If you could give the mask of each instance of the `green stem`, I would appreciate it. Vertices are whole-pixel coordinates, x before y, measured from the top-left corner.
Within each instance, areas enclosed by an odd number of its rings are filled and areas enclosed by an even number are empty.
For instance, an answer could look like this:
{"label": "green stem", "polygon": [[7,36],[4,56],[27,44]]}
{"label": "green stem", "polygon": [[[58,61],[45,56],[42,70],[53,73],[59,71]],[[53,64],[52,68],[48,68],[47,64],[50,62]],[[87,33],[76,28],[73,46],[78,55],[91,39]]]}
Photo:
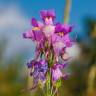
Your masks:
{"label": "green stem", "polygon": [[56,96],[54,95],[56,94],[58,89],[56,88],[52,96]]}
{"label": "green stem", "polygon": [[51,88],[51,96],[53,95],[53,85]]}
{"label": "green stem", "polygon": [[68,23],[69,22],[69,18],[71,6],[71,0],[66,0],[66,2],[64,14],[64,23]]}

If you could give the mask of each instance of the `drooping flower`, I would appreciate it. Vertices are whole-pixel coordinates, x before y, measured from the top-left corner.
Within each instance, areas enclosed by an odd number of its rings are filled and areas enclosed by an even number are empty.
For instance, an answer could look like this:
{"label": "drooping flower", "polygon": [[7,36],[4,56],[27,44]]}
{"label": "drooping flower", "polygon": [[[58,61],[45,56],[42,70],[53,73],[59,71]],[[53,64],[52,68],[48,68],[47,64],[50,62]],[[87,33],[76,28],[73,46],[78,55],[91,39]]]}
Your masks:
{"label": "drooping flower", "polygon": [[53,21],[55,17],[55,13],[54,10],[42,10],[41,12],[40,10],[41,17],[45,24],[49,25],[53,25]]}
{"label": "drooping flower", "polygon": [[63,48],[65,47],[64,37],[61,37],[56,34],[55,33],[52,37],[52,43],[54,50],[58,55],[59,53],[62,49]]}
{"label": "drooping flower", "polygon": [[61,78],[67,79],[65,78],[67,78],[67,74],[62,72],[62,68],[63,70],[65,68],[67,64],[57,64],[59,63],[55,64],[54,65],[52,68],[52,78],[53,82],[59,80]]}

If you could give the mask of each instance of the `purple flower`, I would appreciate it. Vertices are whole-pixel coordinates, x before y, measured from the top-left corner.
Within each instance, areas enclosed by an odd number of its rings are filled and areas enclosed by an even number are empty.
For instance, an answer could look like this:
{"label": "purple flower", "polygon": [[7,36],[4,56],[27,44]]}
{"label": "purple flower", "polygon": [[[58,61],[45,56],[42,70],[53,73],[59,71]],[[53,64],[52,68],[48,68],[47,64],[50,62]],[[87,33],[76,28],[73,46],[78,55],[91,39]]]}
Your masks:
{"label": "purple flower", "polygon": [[34,18],[32,18],[31,22],[32,26],[37,27],[38,27],[38,23],[36,19]]}
{"label": "purple flower", "polygon": [[72,31],[72,27],[74,26],[70,26],[66,24],[63,24],[57,23],[55,29],[55,33],[57,33],[61,36],[63,36],[71,32]]}
{"label": "purple flower", "polygon": [[[47,80],[46,79],[46,75],[47,77],[49,73],[49,71],[52,76],[52,79],[50,76],[50,80],[51,78],[53,82],[52,84],[57,83],[55,82],[62,78],[66,79],[68,76],[68,74],[63,72],[65,71],[63,70],[66,66],[67,64],[63,63],[65,64],[58,63],[59,61],[59,56],[60,58],[60,62],[67,61],[68,61],[70,57],[69,58],[68,47],[69,47],[73,45],[72,41],[70,37],[70,33],[72,30],[73,26],[72,26],[65,24],[59,24],[61,23],[54,24],[55,14],[56,13],[52,10],[43,10],[39,12],[43,21],[43,23],[38,21],[34,18],[33,17],[31,21],[32,29],[24,33],[23,32],[23,37],[26,38],[30,39],[35,42],[36,42],[36,50],[35,48],[36,55],[35,59],[26,64],[28,65],[27,66],[30,71],[30,76],[34,77],[33,78],[34,85],[37,86],[38,83],[45,84]],[[42,59],[43,58],[45,59]],[[51,65],[53,66],[50,66]],[[50,69],[52,70],[49,70]]]}
{"label": "purple flower", "polygon": [[48,66],[46,61],[44,60],[37,61],[35,60],[30,61],[32,62],[27,63],[28,68],[29,68],[33,69],[30,71],[30,75],[34,77],[32,78],[37,81],[39,81],[39,79],[42,83],[43,82],[46,80],[46,73],[48,70]]}
{"label": "purple flower", "polygon": [[72,30],[72,27],[74,26],[70,26],[66,24],[63,24],[57,23],[55,29],[55,33],[62,37],[63,37],[63,39],[65,43],[66,47],[70,47],[72,45],[71,42],[69,34]]}
{"label": "purple flower", "polygon": [[33,27],[32,30],[26,31],[28,32],[23,33],[23,37],[26,38],[33,39],[31,40],[39,42],[45,38],[42,37],[44,37],[43,33],[41,31],[41,27],[43,27],[43,24],[40,22],[39,22],[34,18],[33,17],[31,23]]}
{"label": "purple flower", "polygon": [[27,66],[28,68],[32,68],[36,62],[37,61],[33,60],[29,62],[28,61]]}
{"label": "purple flower", "polygon": [[62,69],[64,69],[65,68],[67,64],[54,64],[53,68],[52,69],[52,78],[53,82],[54,82],[60,79],[61,78],[62,78],[66,79],[67,75],[68,74],[63,74]]}
{"label": "purple flower", "polygon": [[58,36],[57,34],[53,34],[55,35],[52,35],[52,43],[55,54],[59,55],[59,54],[64,47],[66,47],[65,44],[64,37]]}
{"label": "purple flower", "polygon": [[44,38],[44,37],[43,33],[39,30],[30,30],[28,31],[24,33],[23,32],[23,37],[26,38],[28,38],[32,40],[33,41],[39,42],[43,40]]}
{"label": "purple flower", "polygon": [[34,18],[32,18],[31,23],[33,27],[39,27],[40,28],[44,26],[44,24],[42,22],[38,21]]}
{"label": "purple flower", "polygon": [[26,38],[33,38],[33,32],[34,31],[30,30],[28,31],[24,33],[23,32],[23,37]]}
{"label": "purple flower", "polygon": [[42,20],[46,23],[44,24],[48,24],[46,25],[51,24],[53,25],[53,21],[55,17],[55,12],[52,10],[43,10],[40,12]]}
{"label": "purple flower", "polygon": [[48,69],[48,66],[46,61],[44,60],[40,60],[40,64],[41,62],[40,67],[40,71],[46,73]]}
{"label": "purple flower", "polygon": [[68,34],[64,36],[64,40],[66,47],[71,47],[72,45],[72,44],[69,34]]}

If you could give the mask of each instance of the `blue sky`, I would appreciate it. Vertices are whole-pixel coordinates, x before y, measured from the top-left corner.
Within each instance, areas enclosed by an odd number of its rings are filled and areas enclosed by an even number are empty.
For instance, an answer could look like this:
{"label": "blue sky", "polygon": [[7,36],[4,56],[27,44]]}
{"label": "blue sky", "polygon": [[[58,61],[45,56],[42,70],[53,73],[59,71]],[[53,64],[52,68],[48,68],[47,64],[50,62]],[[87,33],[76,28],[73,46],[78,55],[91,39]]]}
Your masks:
{"label": "blue sky", "polygon": [[[30,19],[32,18],[30,17],[37,17],[35,18],[40,19],[39,15],[39,11],[43,9],[53,9],[55,10],[57,15],[57,19],[55,20],[62,22],[63,22],[64,9],[65,1],[66,0],[0,0],[1,4],[1,5],[5,5],[5,3],[7,7],[9,5],[10,7],[10,4],[13,4],[19,7],[20,9],[24,14],[24,15]],[[89,16],[87,15],[94,16],[95,18],[96,14],[96,10],[95,12],[96,6],[96,0],[72,0],[72,4],[70,16],[70,22],[71,24],[75,24],[76,25],[76,29],[80,30],[82,25],[81,26],[82,18],[85,16]]]}
{"label": "blue sky", "polygon": [[[39,15],[39,11],[43,9],[54,9],[56,12],[56,21],[58,21],[63,22],[65,2],[65,0],[0,0],[0,30],[0,35],[3,32],[4,36],[9,36],[8,38],[11,43],[9,43],[10,47],[8,49],[7,47],[9,54],[10,52],[9,50],[13,51],[12,53],[14,53],[14,49],[15,47],[15,50],[20,49],[19,45],[20,46],[22,51],[22,47],[26,49],[25,50],[29,48],[31,50],[30,44],[32,46],[34,46],[27,42],[29,41],[24,41],[21,36],[22,32],[23,32],[29,28],[30,28],[30,23],[29,23],[32,17],[37,17],[35,18],[40,19]],[[80,35],[81,33],[83,38],[85,34],[83,28],[82,30],[83,26],[82,22],[83,18],[84,17],[91,16],[96,17],[96,10],[95,12],[96,6],[96,0],[72,0],[72,5],[70,15],[70,24],[75,24],[74,31],[79,33]],[[1,31],[2,28],[3,31]],[[29,47],[26,47],[27,46]]]}
{"label": "blue sky", "polygon": [[[22,8],[21,9],[26,15],[31,16],[36,15],[34,16],[38,17],[38,14],[37,14],[40,10],[45,9],[55,9],[58,17],[57,16],[57,20],[59,17],[60,22],[61,21],[63,17],[63,13],[65,2],[67,0],[0,0],[1,5],[4,4],[6,4],[6,6],[12,4],[12,3],[18,5],[18,7]],[[71,21],[75,21],[73,20],[77,21],[81,18],[83,18],[81,17],[88,14],[91,15],[96,15],[96,10],[95,12],[96,6],[96,0],[72,0],[72,4],[71,15]]]}
{"label": "blue sky", "polygon": [[[33,17],[33,16],[39,19],[39,11],[43,9],[54,9],[56,11],[57,17],[57,21],[58,21],[62,22],[63,20],[64,9],[65,1],[67,0],[0,0],[1,5],[5,5],[7,6],[13,3],[14,4],[18,6],[22,12],[24,12],[25,15],[29,18]],[[96,16],[96,10],[95,12],[96,6],[96,0],[72,0],[72,6],[70,16],[70,23],[73,23],[79,26],[78,24],[79,24],[83,17],[84,16],[90,15],[92,16]]]}

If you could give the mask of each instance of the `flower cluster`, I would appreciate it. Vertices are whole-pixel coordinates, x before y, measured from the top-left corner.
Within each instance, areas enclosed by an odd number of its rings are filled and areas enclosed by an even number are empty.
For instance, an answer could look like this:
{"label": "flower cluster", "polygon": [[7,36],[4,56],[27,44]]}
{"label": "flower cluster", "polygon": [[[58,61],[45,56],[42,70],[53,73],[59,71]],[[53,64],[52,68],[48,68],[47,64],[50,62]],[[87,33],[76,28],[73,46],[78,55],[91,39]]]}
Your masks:
{"label": "flower cluster", "polygon": [[47,74],[50,73],[52,84],[56,83],[59,80],[63,78],[66,79],[68,74],[63,72],[63,69],[66,67],[67,63],[67,62],[70,58],[67,52],[66,53],[66,48],[71,47],[73,44],[70,38],[69,34],[72,30],[72,28],[73,26],[67,24],[55,23],[54,21],[56,17],[55,16],[55,12],[52,10],[42,10],[41,12],[40,10],[41,20],[42,18],[43,22],[38,21],[34,18],[33,17],[31,22],[32,26],[32,29],[24,33],[23,32],[23,37],[26,38],[30,39],[35,42],[36,46],[36,56],[33,60],[28,63],[27,64],[28,68],[31,69],[30,74],[30,76],[32,76],[34,80],[34,84],[39,84],[37,83],[42,82],[42,84],[46,83],[47,79]]}

